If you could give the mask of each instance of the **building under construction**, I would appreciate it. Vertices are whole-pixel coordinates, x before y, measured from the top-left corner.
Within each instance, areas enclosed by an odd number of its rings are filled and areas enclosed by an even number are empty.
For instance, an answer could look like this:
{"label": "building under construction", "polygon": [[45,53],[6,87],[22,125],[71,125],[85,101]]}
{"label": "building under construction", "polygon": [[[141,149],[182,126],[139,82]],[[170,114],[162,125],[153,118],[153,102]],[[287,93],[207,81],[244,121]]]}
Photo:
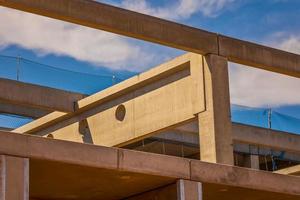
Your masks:
{"label": "building under construction", "polygon": [[[240,124],[231,122],[228,70],[228,61],[300,78],[300,55],[295,54],[209,32],[146,15],[88,0],[0,0],[0,5],[44,16],[184,50],[190,52],[90,96],[6,79],[0,79],[0,111],[33,117],[38,119],[16,129],[0,131],[0,200],[113,200],[126,199],[131,200],[146,199],[161,200],[165,199],[192,200],[249,200],[300,200],[300,194],[300,152],[300,135]],[[274,156],[267,156],[269,151],[279,155],[274,169]]]}

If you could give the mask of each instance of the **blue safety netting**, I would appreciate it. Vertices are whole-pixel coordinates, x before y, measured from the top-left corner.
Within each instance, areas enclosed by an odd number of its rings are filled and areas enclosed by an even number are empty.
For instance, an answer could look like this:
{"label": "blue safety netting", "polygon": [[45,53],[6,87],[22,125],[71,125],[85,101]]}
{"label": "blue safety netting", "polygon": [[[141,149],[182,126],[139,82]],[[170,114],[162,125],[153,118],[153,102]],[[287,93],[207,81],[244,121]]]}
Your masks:
{"label": "blue safety netting", "polygon": [[271,114],[271,129],[283,131],[300,134],[300,119],[282,114],[275,111],[272,111]]}
{"label": "blue safety netting", "polygon": [[262,127],[267,128],[269,127],[269,119],[268,121],[269,113],[269,109],[259,108],[253,108],[244,106],[236,105],[231,105],[231,118],[233,122],[241,123],[250,125]]}
{"label": "blue safety netting", "polygon": [[281,113],[276,111],[276,108],[255,108],[237,105],[231,105],[231,118],[233,122],[245,124],[250,125],[282,131],[300,134],[300,119],[290,116]]}
{"label": "blue safety netting", "polygon": [[72,71],[54,67],[28,60],[23,58],[4,56],[0,55],[0,77],[15,80],[22,82],[40,85],[69,91],[76,92],[84,94],[92,94],[122,81],[122,78],[112,74],[102,75],[98,75],[86,73]]}
{"label": "blue safety netting", "polygon": [[[91,94],[95,93],[122,81],[122,79],[117,76],[111,74],[107,75],[97,75],[71,71],[38,63],[23,58],[4,56],[0,55],[0,77],[49,87],[87,94]],[[264,108],[255,108],[237,105],[231,105],[231,117],[233,122],[251,125],[266,128],[300,134],[300,119],[289,116],[276,111],[276,109]],[[0,113],[0,127],[12,128],[16,128],[32,121],[32,119],[19,116],[3,114]]]}
{"label": "blue safety netting", "polygon": [[19,127],[32,121],[33,119],[25,117],[15,115],[5,114],[0,114],[0,127],[9,128],[11,129]]}

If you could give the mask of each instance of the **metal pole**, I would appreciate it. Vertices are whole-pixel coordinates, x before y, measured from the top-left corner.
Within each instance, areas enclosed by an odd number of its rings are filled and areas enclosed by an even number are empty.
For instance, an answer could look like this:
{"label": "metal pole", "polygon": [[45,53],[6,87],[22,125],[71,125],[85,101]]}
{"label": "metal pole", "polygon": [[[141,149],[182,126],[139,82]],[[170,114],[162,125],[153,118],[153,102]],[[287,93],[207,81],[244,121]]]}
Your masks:
{"label": "metal pole", "polygon": [[19,78],[20,68],[20,63],[21,65],[20,61],[21,63],[21,59],[20,55],[18,55],[17,60],[17,81],[19,81],[20,76]]}
{"label": "metal pole", "polygon": [[272,127],[272,121],[271,117],[272,113],[272,109],[270,108],[269,107],[268,114],[268,126],[270,130]]}

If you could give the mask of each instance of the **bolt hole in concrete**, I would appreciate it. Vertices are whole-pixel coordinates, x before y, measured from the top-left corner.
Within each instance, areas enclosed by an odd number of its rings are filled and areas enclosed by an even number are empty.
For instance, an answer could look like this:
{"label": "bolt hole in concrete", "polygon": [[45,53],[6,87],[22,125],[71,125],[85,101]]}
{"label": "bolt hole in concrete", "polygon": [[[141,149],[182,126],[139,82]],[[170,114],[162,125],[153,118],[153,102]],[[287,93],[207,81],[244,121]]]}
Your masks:
{"label": "bolt hole in concrete", "polygon": [[51,138],[54,139],[54,135],[53,134],[49,134],[48,133],[47,138]]}
{"label": "bolt hole in concrete", "polygon": [[121,104],[122,105],[119,105],[116,109],[115,116],[118,121],[123,121],[125,117],[126,113],[126,109],[125,106]]}

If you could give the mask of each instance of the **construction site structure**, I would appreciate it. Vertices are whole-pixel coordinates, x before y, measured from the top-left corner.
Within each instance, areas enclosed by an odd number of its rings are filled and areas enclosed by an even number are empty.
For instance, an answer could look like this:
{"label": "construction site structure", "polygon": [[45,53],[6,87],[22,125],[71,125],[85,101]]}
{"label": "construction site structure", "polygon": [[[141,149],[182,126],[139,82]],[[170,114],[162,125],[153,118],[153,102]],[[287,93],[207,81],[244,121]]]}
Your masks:
{"label": "construction site structure", "polygon": [[[0,5],[11,8],[155,43],[190,52],[90,96],[6,79],[0,79],[0,111],[36,118],[34,121],[16,129],[0,131],[0,200],[47,200],[54,199],[67,200],[118,199],[137,200],[142,199],[173,200],[232,200],[236,199],[251,200],[271,199],[276,200],[300,200],[300,139],[299,135],[231,122],[228,68],[228,61],[300,78],[300,55],[295,54],[205,31],[169,21],[89,0],[0,0]],[[281,159],[274,166],[274,157]]]}

